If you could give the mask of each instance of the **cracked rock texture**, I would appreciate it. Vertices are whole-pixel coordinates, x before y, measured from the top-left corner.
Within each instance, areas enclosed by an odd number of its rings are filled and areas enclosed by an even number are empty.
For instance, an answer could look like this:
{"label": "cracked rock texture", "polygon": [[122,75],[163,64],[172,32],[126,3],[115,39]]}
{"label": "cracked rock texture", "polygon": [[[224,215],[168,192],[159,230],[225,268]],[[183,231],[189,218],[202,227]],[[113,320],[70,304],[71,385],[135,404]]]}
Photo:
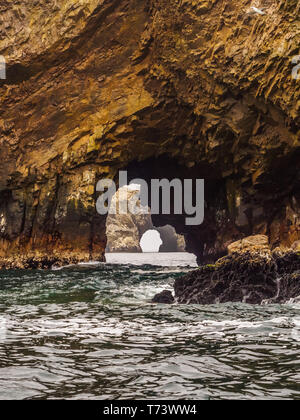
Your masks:
{"label": "cracked rock texture", "polygon": [[[103,259],[106,244],[105,217],[98,215],[95,208],[97,193],[95,187],[101,177],[116,179],[119,169],[129,169],[141,178],[150,178],[154,175],[205,179],[205,221],[200,227],[185,226],[183,216],[156,216],[155,225],[162,226],[168,223],[185,235],[188,250],[196,253],[199,262],[212,261],[225,253],[229,243],[253,234],[266,234],[272,247],[288,247],[300,238],[300,177],[299,170],[300,148],[299,133],[300,81],[292,78],[292,58],[299,53],[299,0],[196,0],[82,0],[76,3],[68,0],[14,1],[1,0],[0,5],[0,54],[7,59],[7,79],[0,82],[0,266],[9,268],[15,264],[30,266],[46,266],[53,261],[80,261]],[[263,16],[249,12],[251,4],[265,11]]]}

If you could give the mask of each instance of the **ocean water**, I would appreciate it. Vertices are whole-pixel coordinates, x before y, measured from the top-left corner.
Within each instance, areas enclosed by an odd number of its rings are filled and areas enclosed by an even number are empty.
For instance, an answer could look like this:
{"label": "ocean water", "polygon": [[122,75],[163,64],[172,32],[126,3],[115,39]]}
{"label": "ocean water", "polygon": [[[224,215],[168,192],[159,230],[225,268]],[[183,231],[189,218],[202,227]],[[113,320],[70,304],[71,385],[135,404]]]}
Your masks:
{"label": "ocean water", "polygon": [[45,271],[0,271],[0,399],[252,399],[300,399],[300,304],[254,306],[243,304],[232,304],[205,306],[189,305],[153,305],[150,298],[164,289],[172,289],[174,279],[195,267],[195,257],[189,254],[108,254],[106,263],[92,263]]}

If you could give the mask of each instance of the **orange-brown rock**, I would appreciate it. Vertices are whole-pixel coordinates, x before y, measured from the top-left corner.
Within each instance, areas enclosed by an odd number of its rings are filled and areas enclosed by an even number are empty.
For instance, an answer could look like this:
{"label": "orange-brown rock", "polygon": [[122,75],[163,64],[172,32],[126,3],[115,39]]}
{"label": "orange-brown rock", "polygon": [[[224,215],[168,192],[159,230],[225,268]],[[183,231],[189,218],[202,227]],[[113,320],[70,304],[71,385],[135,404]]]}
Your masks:
{"label": "orange-brown rock", "polygon": [[253,235],[235,242],[229,245],[228,248],[228,254],[241,253],[249,252],[252,253],[270,253],[271,251],[269,245],[269,241],[267,236],[265,235]]}
{"label": "orange-brown rock", "polygon": [[[171,224],[186,237],[188,250],[196,253],[200,261],[214,260],[225,253],[229,243],[254,234],[268,235],[271,247],[288,246],[300,239],[300,177],[299,173],[300,143],[299,93],[300,81],[292,78],[292,60],[299,52],[299,1],[256,0],[251,3],[247,0],[83,0],[77,3],[69,0],[13,1],[3,0],[0,4],[0,53],[7,61],[7,79],[0,82],[0,258],[4,262],[30,259],[67,260],[103,259],[106,244],[105,218],[96,213],[96,182],[103,177],[117,178],[118,169],[128,169],[131,175],[149,179],[155,175],[161,177],[206,178],[206,210],[204,223],[198,227],[187,227],[182,216],[156,216],[155,225]],[[264,15],[248,13],[252,3],[265,11]]]}

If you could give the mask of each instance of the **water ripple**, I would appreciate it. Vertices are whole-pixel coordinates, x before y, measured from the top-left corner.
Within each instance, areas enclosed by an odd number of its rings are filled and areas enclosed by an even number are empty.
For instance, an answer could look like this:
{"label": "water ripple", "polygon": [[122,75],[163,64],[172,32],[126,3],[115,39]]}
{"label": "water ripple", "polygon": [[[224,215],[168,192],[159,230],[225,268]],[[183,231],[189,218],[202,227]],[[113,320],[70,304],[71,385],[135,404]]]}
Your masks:
{"label": "water ripple", "polygon": [[205,306],[189,305],[154,305],[149,302],[154,294],[166,288],[171,290],[175,278],[189,269],[165,267],[99,264],[92,266],[71,267],[60,270],[27,272],[23,271],[0,272],[0,397],[4,399],[39,399],[43,398],[92,399],[192,398],[197,399],[300,399],[299,376],[300,304],[255,306],[235,304]]}

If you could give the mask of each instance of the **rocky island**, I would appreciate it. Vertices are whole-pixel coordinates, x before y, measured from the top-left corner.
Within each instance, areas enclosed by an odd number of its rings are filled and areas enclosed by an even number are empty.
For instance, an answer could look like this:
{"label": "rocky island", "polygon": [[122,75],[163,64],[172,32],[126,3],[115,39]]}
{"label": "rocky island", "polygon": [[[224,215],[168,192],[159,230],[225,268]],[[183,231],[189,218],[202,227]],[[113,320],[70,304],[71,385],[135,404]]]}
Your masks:
{"label": "rocky island", "polygon": [[159,233],[162,243],[158,252],[184,252],[185,248],[185,241],[183,235],[178,235],[173,227],[169,225],[158,227],[154,227],[149,206],[140,214],[132,214],[128,212],[127,214],[120,214],[119,207],[123,203],[127,204],[135,200],[137,205],[141,208],[140,200],[136,200],[135,195],[140,191],[135,187],[128,187],[126,186],[119,189],[113,197],[112,202],[112,206],[114,206],[116,214],[108,214],[106,221],[106,233],[107,241],[106,252],[126,252],[137,253],[142,252],[140,243],[143,236],[148,230],[154,230]]}
{"label": "rocky island", "polygon": [[251,304],[278,303],[285,303],[289,301],[300,301],[300,248],[299,243],[295,243],[293,249],[284,250],[279,248],[271,251],[268,245],[268,238],[263,235],[256,235],[237,242],[228,247],[229,254],[219,260],[214,264],[205,265],[176,280],[174,285],[175,299],[170,291],[164,291],[153,298],[153,303],[170,303],[189,304],[212,304],[232,302],[241,302]]}
{"label": "rocky island", "polygon": [[[300,301],[300,0],[0,0],[0,400],[96,400],[98,413],[130,416],[189,415],[200,418],[202,411],[201,400],[300,400],[299,375]],[[158,406],[147,403],[154,400],[167,402]]]}

